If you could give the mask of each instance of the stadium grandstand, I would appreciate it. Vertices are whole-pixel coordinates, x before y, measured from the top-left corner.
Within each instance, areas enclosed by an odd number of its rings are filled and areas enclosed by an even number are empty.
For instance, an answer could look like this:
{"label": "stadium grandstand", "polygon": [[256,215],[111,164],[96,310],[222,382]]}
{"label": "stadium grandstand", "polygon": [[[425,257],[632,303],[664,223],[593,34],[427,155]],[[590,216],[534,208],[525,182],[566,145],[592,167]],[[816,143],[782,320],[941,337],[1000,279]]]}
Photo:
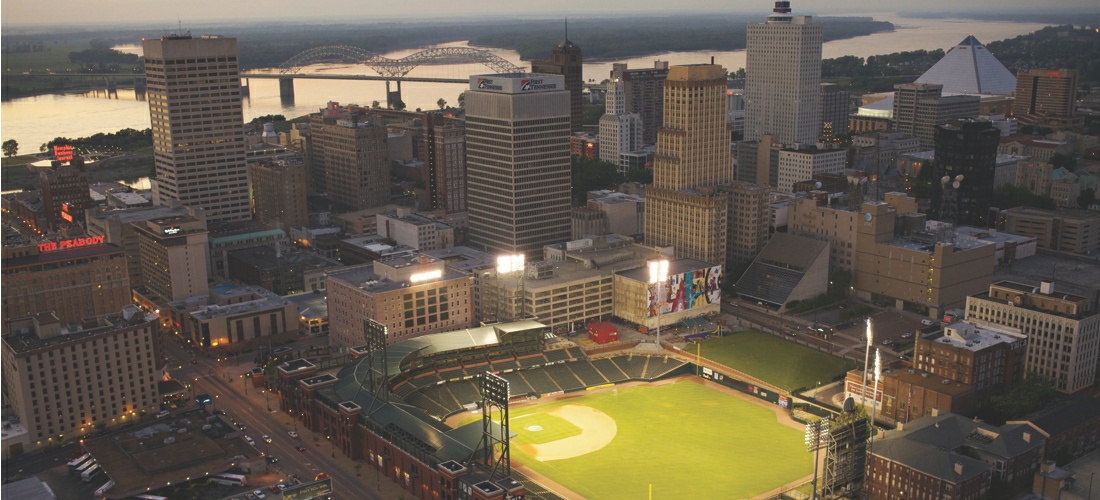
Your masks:
{"label": "stadium grandstand", "polygon": [[[301,424],[333,438],[335,446],[352,458],[365,460],[411,493],[424,488],[450,494],[445,485],[473,484],[487,480],[489,473],[470,463],[482,439],[482,422],[476,422],[453,429],[442,422],[450,415],[479,408],[481,402],[478,375],[490,371],[508,380],[510,399],[533,399],[631,381],[650,381],[690,372],[688,364],[670,357],[622,354],[590,360],[582,348],[565,343],[553,336],[548,325],[528,320],[421,336],[387,345],[384,360],[378,351],[372,356],[366,345],[350,349],[354,359],[335,374],[323,373],[307,360],[291,360],[279,366],[281,409],[299,418]],[[500,487],[517,495],[523,486],[513,478],[491,479]],[[527,489],[527,498],[554,498]],[[411,476],[401,475],[408,471],[417,472]],[[380,376],[385,366],[385,380]]]}

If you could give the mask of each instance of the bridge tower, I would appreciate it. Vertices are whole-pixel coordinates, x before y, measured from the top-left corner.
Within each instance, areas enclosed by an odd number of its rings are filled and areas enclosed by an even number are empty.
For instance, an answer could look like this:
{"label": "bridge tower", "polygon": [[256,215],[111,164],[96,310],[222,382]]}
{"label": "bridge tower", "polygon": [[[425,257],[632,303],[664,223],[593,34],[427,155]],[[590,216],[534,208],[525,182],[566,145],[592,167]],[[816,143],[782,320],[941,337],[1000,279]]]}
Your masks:
{"label": "bridge tower", "polygon": [[294,100],[294,79],[290,76],[285,76],[278,79],[279,83],[280,95],[281,101],[285,103],[292,103]]}
{"label": "bridge tower", "polygon": [[399,102],[404,106],[401,93],[401,80],[395,80],[396,84],[396,91],[391,91],[391,85],[390,87],[391,80],[387,79],[386,82],[386,105],[388,109],[393,109],[395,104]]}

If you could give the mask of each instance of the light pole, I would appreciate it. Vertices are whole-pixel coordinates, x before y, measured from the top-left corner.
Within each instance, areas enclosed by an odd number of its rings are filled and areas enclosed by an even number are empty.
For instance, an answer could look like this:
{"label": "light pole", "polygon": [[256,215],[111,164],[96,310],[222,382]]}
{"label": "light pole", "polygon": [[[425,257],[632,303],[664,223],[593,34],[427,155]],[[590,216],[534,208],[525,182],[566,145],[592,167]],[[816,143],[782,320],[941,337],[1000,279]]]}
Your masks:
{"label": "light pole", "polygon": [[664,297],[664,290],[668,275],[669,261],[665,259],[648,262],[649,280],[649,284],[655,287],[654,297],[657,301],[656,318],[656,346],[659,354],[661,348],[660,341],[660,334],[661,314],[663,313]]}
{"label": "light pole", "polygon": [[[497,259],[497,271],[498,275],[520,272],[520,308],[519,315],[522,320],[525,316],[525,300],[524,291],[525,258],[524,254],[501,255]],[[511,299],[509,301],[509,309],[512,309]]]}
{"label": "light pole", "polygon": [[866,384],[869,361],[869,354],[873,344],[873,327],[871,318],[869,316],[866,320],[866,336],[865,359],[861,385],[861,405],[865,406],[866,402]]}

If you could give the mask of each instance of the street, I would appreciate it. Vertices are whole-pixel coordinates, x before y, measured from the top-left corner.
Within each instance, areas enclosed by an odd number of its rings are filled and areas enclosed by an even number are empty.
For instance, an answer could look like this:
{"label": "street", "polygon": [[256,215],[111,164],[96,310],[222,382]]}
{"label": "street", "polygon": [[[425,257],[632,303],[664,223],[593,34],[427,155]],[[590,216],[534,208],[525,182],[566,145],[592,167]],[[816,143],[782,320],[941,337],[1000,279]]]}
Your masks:
{"label": "street", "polygon": [[[264,393],[240,376],[254,366],[251,354],[219,361],[200,354],[195,357],[197,363],[191,364],[192,352],[185,350],[174,342],[164,342],[165,352],[173,361],[174,366],[183,366],[172,375],[183,383],[194,385],[189,397],[199,394],[208,394],[214,399],[210,409],[224,410],[231,419],[246,425],[245,434],[253,438],[257,449],[280,460],[272,466],[283,480],[297,473],[303,481],[310,481],[320,472],[326,472],[333,480],[333,499],[383,499],[388,498],[368,483],[376,483],[376,474],[366,462],[362,462],[361,477],[356,476],[352,460],[335,451],[322,435],[313,433],[296,425],[289,415],[278,410],[277,396],[269,395],[268,399],[272,412],[267,410]],[[397,489],[387,479],[381,478],[382,490]],[[298,439],[291,438],[287,433],[295,429],[300,435]],[[261,438],[262,434],[270,436],[273,443],[266,443]],[[269,484],[257,484],[253,488],[267,488]],[[295,448],[300,445],[307,448],[301,453]]]}

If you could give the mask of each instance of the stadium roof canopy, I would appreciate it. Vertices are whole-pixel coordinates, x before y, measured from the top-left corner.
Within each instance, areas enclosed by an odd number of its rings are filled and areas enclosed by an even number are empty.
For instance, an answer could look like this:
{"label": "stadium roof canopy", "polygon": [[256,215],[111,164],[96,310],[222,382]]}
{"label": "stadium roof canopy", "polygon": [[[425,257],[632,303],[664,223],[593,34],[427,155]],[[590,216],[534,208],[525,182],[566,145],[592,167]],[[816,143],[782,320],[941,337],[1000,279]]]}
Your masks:
{"label": "stadium roof canopy", "polygon": [[754,261],[737,282],[736,287],[738,295],[750,300],[760,301],[775,307],[782,307],[806,276],[807,272],[823,252],[828,253],[828,242],[782,233],[776,233],[768,242]]}
{"label": "stadium roof canopy", "polygon": [[948,50],[944,57],[918,78],[914,83],[942,84],[944,94],[1009,94],[1015,92],[1016,78],[1009,70],[994,57],[990,51],[971,34],[956,46]]}

